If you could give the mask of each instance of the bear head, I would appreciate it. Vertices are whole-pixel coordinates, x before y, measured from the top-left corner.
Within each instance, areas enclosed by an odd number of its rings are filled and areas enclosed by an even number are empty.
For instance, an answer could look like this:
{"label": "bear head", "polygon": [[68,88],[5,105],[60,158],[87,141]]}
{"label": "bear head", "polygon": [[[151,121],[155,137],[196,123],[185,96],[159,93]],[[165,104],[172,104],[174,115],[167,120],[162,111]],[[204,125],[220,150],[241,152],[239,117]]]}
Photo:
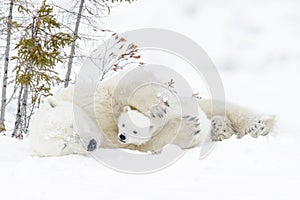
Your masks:
{"label": "bear head", "polygon": [[152,136],[155,129],[154,125],[151,122],[150,118],[149,118],[142,113],[137,110],[131,109],[131,107],[129,106],[125,106],[118,118],[118,141],[122,144],[128,144],[141,145],[145,143],[150,140]]}

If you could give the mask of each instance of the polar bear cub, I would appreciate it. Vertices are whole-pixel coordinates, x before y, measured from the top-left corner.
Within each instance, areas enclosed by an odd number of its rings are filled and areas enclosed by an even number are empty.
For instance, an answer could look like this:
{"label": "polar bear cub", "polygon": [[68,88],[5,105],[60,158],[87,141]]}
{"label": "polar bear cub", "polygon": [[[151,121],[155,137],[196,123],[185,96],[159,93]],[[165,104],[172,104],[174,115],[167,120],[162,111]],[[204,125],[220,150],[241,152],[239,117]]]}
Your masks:
{"label": "polar bear cub", "polygon": [[[84,154],[95,149],[100,140],[98,136],[92,134],[100,132],[95,122],[88,116],[86,112],[76,105],[70,102],[62,100],[57,100],[53,97],[46,97],[44,104],[40,108],[33,116],[31,123],[30,146],[31,155],[48,156],[58,156],[72,154]],[[82,140],[89,140],[90,142],[88,146],[84,149]],[[76,119],[74,119],[74,112],[76,112]],[[82,133],[80,137],[78,136],[78,132]]]}
{"label": "polar bear cub", "polygon": [[117,121],[118,123],[118,131],[119,129],[118,138],[121,144],[131,144],[140,145],[146,143],[152,136],[155,130],[154,126],[149,118],[141,113],[135,110],[131,110],[130,106],[125,106]]}

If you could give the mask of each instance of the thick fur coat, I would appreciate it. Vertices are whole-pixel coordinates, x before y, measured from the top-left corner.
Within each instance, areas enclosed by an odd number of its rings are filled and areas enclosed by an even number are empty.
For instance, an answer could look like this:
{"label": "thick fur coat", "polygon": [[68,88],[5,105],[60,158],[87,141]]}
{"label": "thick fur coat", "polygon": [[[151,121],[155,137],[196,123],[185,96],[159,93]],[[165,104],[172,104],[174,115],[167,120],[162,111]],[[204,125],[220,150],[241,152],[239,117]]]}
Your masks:
{"label": "thick fur coat", "polygon": [[[208,138],[214,141],[220,141],[228,138],[235,134],[239,139],[248,133],[254,137],[267,134],[272,129],[274,122],[274,117],[261,115],[239,106],[232,104],[227,104],[223,108],[223,103],[189,97],[184,97],[180,98],[167,88],[161,85],[151,84],[146,85],[138,89],[134,87],[157,79],[154,75],[141,71],[141,73],[136,79],[124,84],[124,78],[127,72],[122,72],[103,82],[96,87],[95,91],[88,91],[88,85],[84,88],[75,88],[76,94],[74,99],[74,87],[62,90],[52,97],[46,98],[44,103],[34,116],[31,123],[31,151],[33,155],[46,156],[57,156],[75,153],[85,153],[96,148],[124,148],[146,152],[160,152],[164,146],[171,143],[179,146],[183,149],[190,148],[199,145]],[[118,125],[118,118],[124,111],[126,105],[148,117],[156,128],[155,132],[147,142],[138,145],[134,144],[121,143],[118,136],[120,129]],[[91,143],[88,141],[93,141],[94,148],[91,149]]]}

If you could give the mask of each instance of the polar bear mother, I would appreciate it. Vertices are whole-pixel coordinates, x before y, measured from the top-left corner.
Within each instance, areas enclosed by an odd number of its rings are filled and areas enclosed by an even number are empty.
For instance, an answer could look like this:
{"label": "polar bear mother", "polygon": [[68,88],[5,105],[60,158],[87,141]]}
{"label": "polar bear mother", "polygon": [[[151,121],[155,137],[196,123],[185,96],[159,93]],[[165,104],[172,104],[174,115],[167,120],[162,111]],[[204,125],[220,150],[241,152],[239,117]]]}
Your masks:
{"label": "polar bear mother", "polygon": [[184,149],[193,147],[202,143],[204,139],[208,137],[215,141],[220,141],[228,138],[235,134],[239,139],[248,133],[253,137],[263,136],[268,134],[274,123],[274,117],[261,115],[234,104],[227,104],[225,109],[217,103],[213,103],[209,100],[202,100],[191,97],[179,98],[174,91],[160,85],[150,84],[137,91],[133,86],[140,85],[148,80],[155,80],[156,78],[154,74],[140,70],[135,79],[120,85],[119,81],[129,72],[124,70],[96,87],[95,92],[88,92],[89,84],[75,89],[76,98],[74,98],[74,87],[64,89],[52,97],[47,98],[44,103],[34,116],[31,125],[31,151],[33,155],[48,156],[56,156],[77,153],[86,153],[97,148],[125,148],[133,150],[159,152],[168,144],[175,144]]}

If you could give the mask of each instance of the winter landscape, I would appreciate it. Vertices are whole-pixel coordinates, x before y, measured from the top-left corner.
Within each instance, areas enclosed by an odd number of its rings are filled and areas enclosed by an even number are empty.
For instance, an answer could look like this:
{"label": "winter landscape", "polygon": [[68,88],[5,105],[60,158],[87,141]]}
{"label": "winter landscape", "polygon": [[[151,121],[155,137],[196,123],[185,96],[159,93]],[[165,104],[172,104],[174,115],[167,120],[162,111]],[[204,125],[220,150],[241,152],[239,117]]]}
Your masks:
{"label": "winter landscape", "polygon": [[[191,149],[179,160],[169,167],[156,173],[140,175],[125,174],[109,169],[88,156],[74,155],[58,157],[37,157],[29,155],[29,134],[22,140],[9,137],[13,130],[17,99],[13,100],[6,109],[7,132],[0,139],[0,193],[1,199],[45,200],[50,199],[203,199],[300,199],[299,187],[300,183],[300,150],[299,121],[298,117],[300,97],[299,93],[300,55],[300,2],[296,0],[279,1],[259,0],[215,0],[211,1],[197,0],[182,1],[178,0],[139,0],[129,4],[125,2],[113,5],[109,15],[101,19],[102,26],[119,33],[141,28],[161,28],[173,30],[188,36],[204,49],[218,68],[225,89],[226,101],[234,102],[263,113],[276,115],[276,127],[268,136],[255,139],[247,135],[239,141],[233,137],[217,144],[215,148],[205,159],[199,160],[200,148]],[[82,52],[89,53],[103,40],[99,39],[94,45],[78,40]],[[60,68],[63,78],[67,68],[61,63],[56,67]],[[53,93],[63,87],[62,83],[53,89]],[[72,72],[73,77],[79,69],[80,64]],[[5,40],[1,41],[1,49],[5,44]],[[164,64],[170,62],[163,59]],[[3,75],[1,64],[1,80]],[[84,27],[78,30],[84,32]],[[63,2],[67,5],[71,2]]]}

